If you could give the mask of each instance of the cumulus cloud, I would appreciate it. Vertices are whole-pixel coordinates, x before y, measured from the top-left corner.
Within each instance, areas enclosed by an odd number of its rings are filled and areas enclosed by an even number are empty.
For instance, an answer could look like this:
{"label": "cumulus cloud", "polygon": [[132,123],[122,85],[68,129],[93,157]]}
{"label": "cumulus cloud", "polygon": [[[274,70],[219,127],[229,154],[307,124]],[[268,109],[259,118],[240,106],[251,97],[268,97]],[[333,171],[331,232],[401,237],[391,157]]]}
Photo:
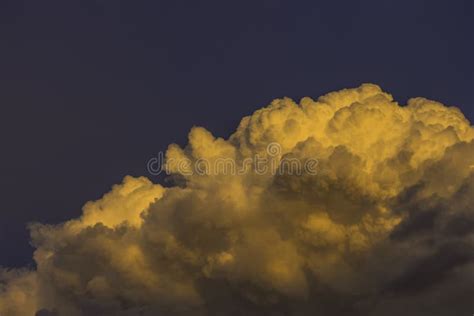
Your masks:
{"label": "cumulus cloud", "polygon": [[[181,179],[182,185],[166,188],[145,178],[127,177],[101,199],[84,205],[82,217],[58,225],[32,224],[30,228],[36,266],[34,270],[1,270],[0,275],[0,316],[46,315],[401,315],[460,315],[473,313],[474,281],[474,130],[459,110],[424,98],[414,98],[402,107],[376,85],[365,84],[359,87],[330,93],[315,100],[304,98],[298,103],[288,98],[280,99],[242,119],[235,132],[227,139],[217,138],[204,128],[194,127],[189,134],[189,143],[183,148],[171,144],[166,154],[167,168]],[[318,173],[258,173],[251,169],[243,173],[189,173],[180,168],[180,161],[230,159],[238,163],[256,155],[268,155],[265,148],[273,142],[281,145],[278,161],[286,157],[318,160]]]}

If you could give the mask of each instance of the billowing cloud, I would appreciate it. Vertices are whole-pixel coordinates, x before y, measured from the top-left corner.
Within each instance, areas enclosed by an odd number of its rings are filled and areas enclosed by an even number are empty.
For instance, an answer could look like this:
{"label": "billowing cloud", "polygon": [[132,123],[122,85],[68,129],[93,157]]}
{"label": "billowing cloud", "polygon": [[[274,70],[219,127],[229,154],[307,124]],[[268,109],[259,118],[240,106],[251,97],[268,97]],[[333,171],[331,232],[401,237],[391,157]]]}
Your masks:
{"label": "billowing cloud", "polygon": [[[280,99],[244,118],[229,139],[216,138],[204,128],[193,127],[187,147],[170,145],[166,154],[167,166],[181,184],[166,188],[145,178],[127,177],[100,200],[86,203],[81,217],[58,225],[34,224],[30,225],[36,270],[4,270],[0,271],[0,316],[41,315],[350,315],[471,315],[474,308],[474,130],[458,109],[422,98],[410,99],[405,107],[399,105],[376,85],[364,84],[358,88],[329,93],[316,101],[305,97],[298,104],[288,98]],[[279,166],[286,157],[302,161],[317,159],[317,173],[257,172],[253,167],[241,172],[188,172],[189,163],[231,161],[240,166],[249,158],[268,155],[268,144],[279,144],[279,151],[271,157]]]}

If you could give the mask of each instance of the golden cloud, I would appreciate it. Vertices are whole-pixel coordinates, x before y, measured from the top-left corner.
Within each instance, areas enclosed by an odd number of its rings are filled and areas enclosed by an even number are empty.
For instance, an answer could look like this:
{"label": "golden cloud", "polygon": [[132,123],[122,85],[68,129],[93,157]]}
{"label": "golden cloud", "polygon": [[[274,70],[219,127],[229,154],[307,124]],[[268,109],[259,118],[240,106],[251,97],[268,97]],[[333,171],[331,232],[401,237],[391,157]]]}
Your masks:
{"label": "golden cloud", "polygon": [[[365,84],[357,88],[333,92],[314,100],[304,97],[299,104],[288,98],[280,99],[242,119],[236,131],[227,139],[217,138],[202,127],[193,127],[187,146],[170,145],[166,154],[167,168],[182,179],[183,185],[166,188],[145,178],[127,177],[100,200],[86,203],[81,217],[58,225],[32,224],[30,228],[37,266],[35,270],[1,270],[0,275],[0,316],[40,315],[340,315],[454,315],[458,311],[472,313],[474,273],[474,129],[458,109],[422,98],[414,98],[402,107],[376,85]],[[256,155],[268,155],[266,148],[271,143],[280,144],[281,154],[276,158],[318,159],[318,173],[300,173],[258,174],[250,169],[244,173],[220,174],[200,174],[184,172],[178,166],[180,161],[230,159],[238,163]]]}

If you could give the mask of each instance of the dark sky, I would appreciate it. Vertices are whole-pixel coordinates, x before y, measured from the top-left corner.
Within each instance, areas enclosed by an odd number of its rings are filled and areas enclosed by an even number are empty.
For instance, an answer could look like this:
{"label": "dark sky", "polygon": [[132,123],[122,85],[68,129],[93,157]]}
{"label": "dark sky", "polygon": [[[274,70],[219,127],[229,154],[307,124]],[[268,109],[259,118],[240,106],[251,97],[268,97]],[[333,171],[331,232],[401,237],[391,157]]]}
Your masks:
{"label": "dark sky", "polygon": [[1,156],[0,266],[17,266],[31,263],[32,250],[25,224],[32,221],[55,223],[78,216],[83,202],[98,198],[125,175],[146,175],[146,161],[173,142],[185,144],[187,132],[194,125],[203,125],[218,136],[228,136],[241,118],[277,97],[288,96],[298,100],[304,96],[316,97],[324,93],[369,82],[377,83],[403,104],[409,97],[422,96],[460,107],[470,120],[474,120],[473,59],[473,1],[384,1],[376,0],[354,1],[136,1],[98,0],[76,1],[1,0],[0,5],[0,124]]}

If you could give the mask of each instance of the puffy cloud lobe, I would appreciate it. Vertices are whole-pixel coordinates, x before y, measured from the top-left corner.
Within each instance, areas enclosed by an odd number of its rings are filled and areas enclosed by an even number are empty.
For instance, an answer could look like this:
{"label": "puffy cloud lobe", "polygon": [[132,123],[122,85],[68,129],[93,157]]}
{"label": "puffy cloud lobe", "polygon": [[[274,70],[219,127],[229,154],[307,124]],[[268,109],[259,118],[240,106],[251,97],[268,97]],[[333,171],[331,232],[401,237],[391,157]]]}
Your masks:
{"label": "puffy cloud lobe", "polygon": [[[376,85],[365,84],[358,88],[329,93],[316,101],[304,97],[299,104],[287,98],[277,100],[242,120],[235,133],[228,139],[216,138],[204,128],[192,128],[186,148],[171,144],[166,154],[168,168],[183,179],[183,186],[165,188],[144,178],[127,177],[100,200],[85,204],[82,217],[57,225],[32,224],[30,228],[37,266],[36,270],[4,271],[0,274],[0,315],[168,315],[400,315],[445,315],[473,313],[474,277],[474,130],[458,109],[422,98],[411,99],[405,107],[399,105]],[[282,152],[277,158],[318,159],[318,173],[297,175],[289,173],[259,174],[250,169],[242,174],[191,174],[179,167],[181,161],[232,159],[238,164],[255,155],[265,156],[267,145],[274,142],[281,144]]]}
{"label": "puffy cloud lobe", "polygon": [[25,270],[9,270],[1,269],[0,272],[0,315],[23,315],[34,314],[39,303],[37,295],[38,293],[38,285],[36,273]]}

